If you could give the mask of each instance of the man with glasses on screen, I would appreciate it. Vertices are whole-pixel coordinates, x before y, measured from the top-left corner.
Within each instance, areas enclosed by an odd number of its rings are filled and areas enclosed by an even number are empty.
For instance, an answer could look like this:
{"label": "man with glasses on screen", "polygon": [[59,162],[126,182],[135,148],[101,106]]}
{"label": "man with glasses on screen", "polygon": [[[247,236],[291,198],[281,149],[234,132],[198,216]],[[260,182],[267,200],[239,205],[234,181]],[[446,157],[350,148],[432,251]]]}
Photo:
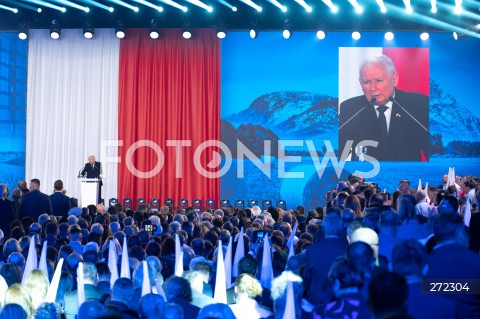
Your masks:
{"label": "man with glasses on screen", "polygon": [[[359,81],[364,95],[351,98],[341,103],[339,117],[339,149],[343,150],[348,140],[353,140],[351,159],[361,159],[368,155],[380,161],[420,161],[426,159],[429,146],[429,117],[428,113],[429,105],[429,99],[425,94],[407,92],[397,89],[399,77],[392,60],[385,55],[377,55],[366,58],[361,64],[359,70]],[[376,147],[362,142],[366,140],[378,142]]]}

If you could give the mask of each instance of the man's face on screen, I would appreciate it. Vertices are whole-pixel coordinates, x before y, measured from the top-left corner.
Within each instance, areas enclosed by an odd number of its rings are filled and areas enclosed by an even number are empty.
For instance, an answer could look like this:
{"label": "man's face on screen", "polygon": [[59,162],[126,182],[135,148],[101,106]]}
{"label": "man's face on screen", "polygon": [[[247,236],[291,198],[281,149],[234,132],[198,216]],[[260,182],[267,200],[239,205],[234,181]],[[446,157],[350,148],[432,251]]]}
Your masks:
{"label": "man's face on screen", "polygon": [[394,95],[394,90],[398,82],[398,74],[389,74],[385,66],[380,63],[366,66],[360,71],[360,83],[365,96],[370,102],[374,97],[376,100],[375,105],[383,105],[388,102],[390,97]]}

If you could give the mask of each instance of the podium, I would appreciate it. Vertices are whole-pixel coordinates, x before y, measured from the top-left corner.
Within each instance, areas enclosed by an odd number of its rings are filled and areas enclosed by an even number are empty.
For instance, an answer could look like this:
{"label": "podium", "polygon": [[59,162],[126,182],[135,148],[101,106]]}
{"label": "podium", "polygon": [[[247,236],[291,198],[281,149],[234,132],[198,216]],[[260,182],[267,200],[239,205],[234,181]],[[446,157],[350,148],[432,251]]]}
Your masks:
{"label": "podium", "polygon": [[97,205],[99,186],[100,179],[96,178],[80,178],[81,188],[81,205],[78,206],[81,207],[86,207],[89,205]]}

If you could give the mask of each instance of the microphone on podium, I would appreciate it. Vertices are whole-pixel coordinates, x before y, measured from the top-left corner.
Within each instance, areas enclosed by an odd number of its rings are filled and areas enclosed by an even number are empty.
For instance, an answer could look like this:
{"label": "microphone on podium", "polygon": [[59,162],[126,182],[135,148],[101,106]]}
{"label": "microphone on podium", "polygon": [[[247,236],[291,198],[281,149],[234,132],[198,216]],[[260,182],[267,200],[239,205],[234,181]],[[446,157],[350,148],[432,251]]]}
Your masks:
{"label": "microphone on podium", "polygon": [[388,99],[391,101],[394,103],[395,103],[409,116],[424,130],[427,132],[429,132],[429,130],[423,125],[412,115],[401,105],[395,100],[393,96],[392,96]]}
{"label": "microphone on podium", "polygon": [[368,106],[371,105],[372,105],[376,102],[376,98],[373,98],[357,112],[350,118],[338,128],[341,129],[348,123],[353,119]]}

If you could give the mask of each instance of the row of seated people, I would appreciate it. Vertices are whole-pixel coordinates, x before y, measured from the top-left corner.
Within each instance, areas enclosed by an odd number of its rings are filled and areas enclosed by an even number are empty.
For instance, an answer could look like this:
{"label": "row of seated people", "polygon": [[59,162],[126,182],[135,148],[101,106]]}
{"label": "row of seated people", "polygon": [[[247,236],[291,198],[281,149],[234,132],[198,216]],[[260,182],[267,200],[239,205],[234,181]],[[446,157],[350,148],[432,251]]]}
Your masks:
{"label": "row of seated people", "polygon": [[[309,318],[478,318],[480,314],[480,259],[479,250],[480,216],[476,208],[480,198],[477,177],[469,177],[458,189],[434,190],[426,194],[421,190],[411,190],[409,181],[402,180],[391,198],[372,185],[349,181],[341,182],[326,195],[328,204],[308,211],[301,207],[284,211],[274,206],[263,212],[259,207],[243,210],[231,207],[199,214],[191,209],[174,210],[166,206],[157,211],[150,211],[147,205],[139,206],[136,211],[125,210],[120,203],[107,209],[103,205],[69,209],[69,217],[40,214],[37,219],[27,216],[9,223],[10,232],[1,232],[0,302],[3,308],[0,318]],[[219,252],[230,257],[235,269],[225,292],[217,290],[218,267],[217,256]],[[427,284],[433,279],[439,281],[454,281],[473,291],[458,291],[454,294],[436,294]],[[44,303],[58,260],[64,260],[55,302]],[[26,270],[32,259],[30,251],[42,256],[42,242],[45,246],[45,270]],[[120,273],[123,245],[127,245],[129,279],[122,277],[112,281],[113,273]],[[78,308],[77,269],[81,263],[86,300]],[[112,269],[109,250],[113,247],[117,258],[116,269]],[[183,274],[179,275],[175,268],[182,257]],[[143,274],[142,261],[147,261],[148,281]],[[176,254],[176,237],[183,254]],[[218,303],[221,292],[226,294],[225,301]],[[152,293],[144,293],[146,284]],[[32,241],[36,249],[29,249]]]}

